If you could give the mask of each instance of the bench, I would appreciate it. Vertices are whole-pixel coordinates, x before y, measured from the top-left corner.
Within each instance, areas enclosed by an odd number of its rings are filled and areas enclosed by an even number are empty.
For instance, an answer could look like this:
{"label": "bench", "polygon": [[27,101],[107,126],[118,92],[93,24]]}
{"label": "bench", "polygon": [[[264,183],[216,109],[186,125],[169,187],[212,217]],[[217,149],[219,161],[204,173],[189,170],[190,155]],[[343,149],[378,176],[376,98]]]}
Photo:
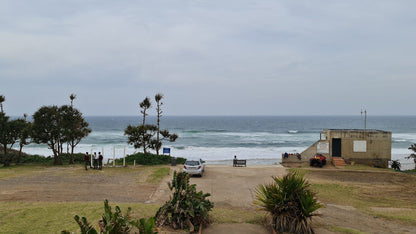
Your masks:
{"label": "bench", "polygon": [[246,167],[246,160],[242,160],[234,159],[233,162],[233,167],[242,167],[242,166]]}

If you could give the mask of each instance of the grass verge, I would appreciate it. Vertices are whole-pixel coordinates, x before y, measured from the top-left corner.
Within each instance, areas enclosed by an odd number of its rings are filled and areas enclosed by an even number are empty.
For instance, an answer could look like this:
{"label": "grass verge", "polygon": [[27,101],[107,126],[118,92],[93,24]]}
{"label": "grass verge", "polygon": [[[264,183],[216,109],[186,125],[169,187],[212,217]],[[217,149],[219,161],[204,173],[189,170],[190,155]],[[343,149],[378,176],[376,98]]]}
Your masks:
{"label": "grass verge", "polygon": [[210,213],[211,218],[212,218],[214,223],[245,223],[260,224],[264,222],[264,219],[266,215],[266,212],[260,211],[246,210],[227,208],[229,209],[221,208],[216,208],[214,207],[212,211]]}
{"label": "grass verge", "polygon": [[331,226],[330,225],[329,230],[339,233],[346,234],[365,234],[365,232],[362,232],[358,230],[348,228],[337,226]]}
{"label": "grass verge", "polygon": [[[98,222],[104,212],[104,202],[50,202],[46,203],[32,202],[0,202],[0,227],[1,233],[33,233],[34,229],[38,233],[59,233],[63,230],[67,230],[75,233],[79,232],[79,228],[74,219],[75,214],[86,218],[94,227],[98,228]],[[160,205],[122,203],[116,204],[110,202],[110,206],[114,209],[118,205],[121,209],[124,215],[128,207],[132,208],[131,215],[133,219],[139,219],[145,217],[152,217],[156,212]]]}
{"label": "grass verge", "polygon": [[3,179],[7,179],[15,177],[23,176],[28,175],[35,173],[37,173],[45,170],[46,167],[43,165],[18,165],[20,166],[1,167],[0,165],[0,180]]}
{"label": "grass verge", "polygon": [[163,168],[152,168],[151,174],[148,177],[146,181],[146,182],[151,183],[158,183],[164,178],[170,174],[170,168],[166,167],[161,167]]}
{"label": "grass verge", "polygon": [[[327,175],[336,175],[327,172],[310,170],[305,173],[312,179],[310,181],[312,190],[317,193],[318,199],[325,204],[335,204],[351,206],[356,208],[361,212],[374,216],[381,217],[412,225],[416,225],[416,202],[414,199],[414,188],[416,185],[416,177],[403,173],[397,173],[386,171],[386,173],[358,173],[350,172],[343,177],[339,176],[332,180]],[[387,170],[385,169],[376,169],[379,170]]]}

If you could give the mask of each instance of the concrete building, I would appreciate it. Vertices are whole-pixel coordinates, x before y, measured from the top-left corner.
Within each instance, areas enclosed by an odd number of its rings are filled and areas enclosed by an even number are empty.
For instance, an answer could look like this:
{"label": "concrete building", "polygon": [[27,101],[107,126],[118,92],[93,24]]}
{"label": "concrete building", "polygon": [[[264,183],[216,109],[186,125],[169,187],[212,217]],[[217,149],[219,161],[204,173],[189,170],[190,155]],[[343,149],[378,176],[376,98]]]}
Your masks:
{"label": "concrete building", "polygon": [[[321,154],[327,157],[328,163],[333,162],[344,161],[348,164],[352,163],[365,164],[378,167],[388,167],[388,163],[391,159],[392,132],[378,130],[346,129],[325,129],[320,135],[320,140],[301,153],[302,157],[302,162],[306,162],[317,153]],[[281,160],[291,163],[288,161],[296,162],[296,160]]]}

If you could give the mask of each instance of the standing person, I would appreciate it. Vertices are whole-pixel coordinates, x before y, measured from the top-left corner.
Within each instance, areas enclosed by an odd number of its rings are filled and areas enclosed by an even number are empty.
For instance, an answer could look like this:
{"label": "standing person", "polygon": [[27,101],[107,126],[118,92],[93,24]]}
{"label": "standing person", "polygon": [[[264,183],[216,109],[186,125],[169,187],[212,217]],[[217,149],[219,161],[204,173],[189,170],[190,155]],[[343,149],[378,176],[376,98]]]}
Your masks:
{"label": "standing person", "polygon": [[96,152],[94,152],[93,161],[93,165],[94,169],[98,169],[98,161]]}
{"label": "standing person", "polygon": [[289,156],[287,152],[284,153],[284,158],[288,158]]}
{"label": "standing person", "polygon": [[102,170],[102,166],[103,156],[101,153],[102,152],[99,152],[98,163],[99,170]]}
{"label": "standing person", "polygon": [[90,166],[90,157],[89,156],[87,151],[84,157],[85,165],[85,169],[86,171],[89,164]]}

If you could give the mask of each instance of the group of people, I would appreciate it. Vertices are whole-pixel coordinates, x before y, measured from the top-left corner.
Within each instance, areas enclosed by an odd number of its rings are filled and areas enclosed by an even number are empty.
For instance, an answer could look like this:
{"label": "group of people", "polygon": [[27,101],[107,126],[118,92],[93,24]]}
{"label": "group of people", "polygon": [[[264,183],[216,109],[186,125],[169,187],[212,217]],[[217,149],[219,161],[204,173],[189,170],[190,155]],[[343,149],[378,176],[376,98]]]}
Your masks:
{"label": "group of people", "polygon": [[286,151],[283,156],[285,158],[289,158],[289,156],[293,155],[297,157],[299,161],[300,160],[303,158],[301,158],[301,154],[297,153],[288,154]]}
{"label": "group of people", "polygon": [[93,159],[91,164],[90,156],[87,151],[84,157],[85,163],[85,170],[88,170],[88,165],[91,169],[95,169],[102,170],[102,166],[103,156],[100,151],[98,154],[98,158],[96,152],[92,155]]}

